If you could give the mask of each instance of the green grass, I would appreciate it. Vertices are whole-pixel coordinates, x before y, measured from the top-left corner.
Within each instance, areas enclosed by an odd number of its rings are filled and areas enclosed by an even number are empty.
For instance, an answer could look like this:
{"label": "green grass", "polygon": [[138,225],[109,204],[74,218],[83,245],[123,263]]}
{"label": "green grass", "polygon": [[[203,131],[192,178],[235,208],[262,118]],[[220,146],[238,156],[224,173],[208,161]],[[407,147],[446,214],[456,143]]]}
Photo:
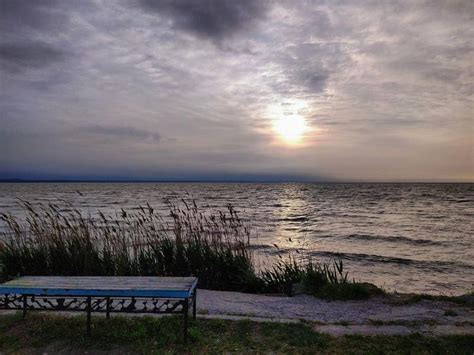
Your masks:
{"label": "green grass", "polygon": [[474,350],[474,337],[470,336],[457,336],[435,337],[424,336],[419,334],[405,336],[379,336],[369,337],[352,335],[343,337],[337,340],[335,348],[330,350],[329,353],[342,354],[471,354]]}
{"label": "green grass", "polygon": [[429,337],[420,335],[404,336],[350,336],[335,338],[313,331],[310,323],[287,324],[275,323],[259,323],[247,321],[201,320],[191,322],[189,344],[182,344],[182,320],[178,317],[153,318],[149,317],[113,317],[108,321],[102,317],[93,317],[92,336],[85,336],[85,317],[71,317],[31,313],[23,320],[20,315],[0,315],[0,351],[5,353],[44,352],[52,353],[73,350],[83,352],[108,351],[141,353],[145,354],[160,353],[250,353],[293,353],[376,354],[471,354],[474,349],[474,336]]}
{"label": "green grass", "polygon": [[318,291],[313,293],[316,297],[332,300],[358,300],[367,299],[373,296],[382,295],[386,293],[381,289],[372,284],[367,283],[347,282],[345,283],[329,283],[320,288]]}
{"label": "green grass", "polygon": [[444,313],[444,317],[445,316],[453,317],[458,316],[457,312],[453,310],[449,309],[448,311],[447,309]]}
{"label": "green grass", "polygon": [[406,304],[412,304],[424,301],[437,301],[450,302],[455,303],[468,308],[474,309],[474,291],[466,294],[458,296],[437,295],[421,294],[410,294],[400,295],[397,297],[392,297],[394,302],[397,304],[405,305]]}

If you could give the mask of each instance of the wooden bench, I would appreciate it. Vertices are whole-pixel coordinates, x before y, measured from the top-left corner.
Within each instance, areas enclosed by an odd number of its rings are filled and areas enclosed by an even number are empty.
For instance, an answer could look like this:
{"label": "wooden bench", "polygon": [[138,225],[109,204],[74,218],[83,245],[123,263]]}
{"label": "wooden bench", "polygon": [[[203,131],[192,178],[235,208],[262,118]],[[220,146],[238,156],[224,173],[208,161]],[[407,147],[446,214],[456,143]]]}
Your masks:
{"label": "wooden bench", "polygon": [[183,315],[184,341],[187,342],[188,326],[188,312],[192,305],[193,318],[196,319],[196,294],[197,278],[191,277],[116,277],[82,276],[26,276],[0,285],[0,309],[14,309],[23,311],[25,317],[28,310],[86,312],[87,316],[87,335],[91,330],[91,312],[105,313],[108,320],[110,313],[134,313],[163,314],[178,313]]}

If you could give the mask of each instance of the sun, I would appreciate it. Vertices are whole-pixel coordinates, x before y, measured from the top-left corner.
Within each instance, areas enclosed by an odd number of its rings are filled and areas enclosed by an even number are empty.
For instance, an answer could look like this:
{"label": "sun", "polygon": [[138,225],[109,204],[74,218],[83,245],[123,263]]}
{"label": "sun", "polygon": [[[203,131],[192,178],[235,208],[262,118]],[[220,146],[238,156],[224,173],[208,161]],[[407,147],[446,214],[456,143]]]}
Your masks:
{"label": "sun", "polygon": [[275,138],[277,138],[280,143],[287,146],[300,147],[305,145],[306,138],[312,129],[309,126],[305,117],[305,113],[309,110],[308,105],[305,101],[296,99],[286,99],[268,105],[266,113],[270,121]]}
{"label": "sun", "polygon": [[273,127],[278,136],[287,144],[294,145],[300,143],[308,129],[305,119],[302,116],[295,114],[291,115],[285,115],[278,118],[274,120]]}

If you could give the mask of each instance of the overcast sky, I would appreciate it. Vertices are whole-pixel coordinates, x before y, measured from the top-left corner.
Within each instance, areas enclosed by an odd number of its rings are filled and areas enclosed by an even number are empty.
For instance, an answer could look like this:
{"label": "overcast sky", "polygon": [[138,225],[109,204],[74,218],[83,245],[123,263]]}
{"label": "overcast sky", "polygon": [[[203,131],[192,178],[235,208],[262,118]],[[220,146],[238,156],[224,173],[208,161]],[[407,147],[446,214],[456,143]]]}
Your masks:
{"label": "overcast sky", "polygon": [[[474,103],[474,1],[369,1],[141,0],[0,0],[0,178],[20,177],[29,178],[238,179],[264,179],[398,181],[429,180],[474,181],[473,129]],[[282,120],[304,124],[296,142],[286,140],[277,124]]]}

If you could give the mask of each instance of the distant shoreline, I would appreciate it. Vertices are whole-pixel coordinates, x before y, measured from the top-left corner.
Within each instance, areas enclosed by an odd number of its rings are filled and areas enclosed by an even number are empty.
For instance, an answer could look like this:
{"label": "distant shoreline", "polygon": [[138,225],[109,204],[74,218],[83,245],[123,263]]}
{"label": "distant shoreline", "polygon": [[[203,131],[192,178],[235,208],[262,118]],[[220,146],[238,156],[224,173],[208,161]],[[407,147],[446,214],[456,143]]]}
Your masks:
{"label": "distant shoreline", "polygon": [[106,180],[100,179],[94,180],[72,179],[15,179],[0,179],[0,183],[246,183],[250,184],[255,183],[276,184],[283,183],[319,184],[399,184],[474,184],[474,181],[311,181],[289,180],[135,180],[131,179],[119,180]]}

